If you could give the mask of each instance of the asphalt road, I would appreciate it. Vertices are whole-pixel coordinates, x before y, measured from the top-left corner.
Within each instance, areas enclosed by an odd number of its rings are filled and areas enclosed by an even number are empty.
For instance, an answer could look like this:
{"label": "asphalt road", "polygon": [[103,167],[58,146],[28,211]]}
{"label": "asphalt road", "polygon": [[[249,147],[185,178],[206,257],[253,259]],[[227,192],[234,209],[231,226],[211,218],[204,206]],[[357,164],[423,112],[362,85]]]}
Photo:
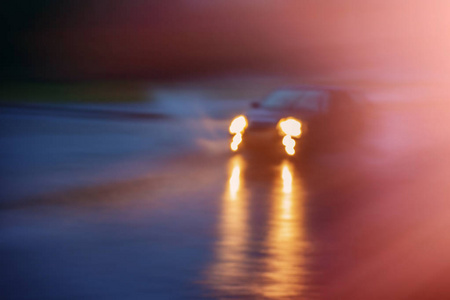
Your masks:
{"label": "asphalt road", "polygon": [[389,105],[378,111],[371,128],[360,145],[336,152],[330,151],[299,160],[256,158],[252,156],[210,151],[179,153],[157,168],[149,168],[148,172],[137,178],[54,192],[30,200],[4,204],[0,211],[0,289],[3,299],[341,299],[446,299],[450,294],[448,279],[450,275],[449,198],[450,194],[447,128],[442,125],[445,120],[447,106],[443,104],[429,105],[421,103],[415,106]]}

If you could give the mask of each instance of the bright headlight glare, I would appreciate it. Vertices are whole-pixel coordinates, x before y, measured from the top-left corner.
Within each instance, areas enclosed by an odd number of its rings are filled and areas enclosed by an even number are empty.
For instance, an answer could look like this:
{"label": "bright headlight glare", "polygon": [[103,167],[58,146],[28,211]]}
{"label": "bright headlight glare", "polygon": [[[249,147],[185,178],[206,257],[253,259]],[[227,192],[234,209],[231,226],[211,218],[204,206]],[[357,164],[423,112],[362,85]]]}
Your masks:
{"label": "bright headlight glare", "polygon": [[285,135],[287,135],[298,138],[301,134],[301,122],[293,118],[288,118],[284,119],[281,119],[278,125],[278,126]]}
{"label": "bright headlight glare", "polygon": [[292,139],[292,137],[288,135],[286,135],[283,139],[283,141],[282,142],[285,147],[285,150],[288,155],[294,155],[295,153],[295,147],[296,143],[294,139]]}
{"label": "bright headlight glare", "polygon": [[293,147],[291,148],[295,147],[296,142],[295,141],[295,140],[290,137],[292,136],[287,135],[283,138],[282,142],[284,146],[289,147]]}
{"label": "bright headlight glare", "polygon": [[240,133],[236,133],[238,134],[235,134],[230,145],[231,150],[233,151],[237,151],[238,149],[239,144],[242,142],[242,134]]}
{"label": "bright headlight glare", "polygon": [[246,118],[242,115],[239,116],[235,118],[234,118],[230,125],[229,130],[229,131],[231,134],[235,134],[242,133],[247,126],[247,122]]}

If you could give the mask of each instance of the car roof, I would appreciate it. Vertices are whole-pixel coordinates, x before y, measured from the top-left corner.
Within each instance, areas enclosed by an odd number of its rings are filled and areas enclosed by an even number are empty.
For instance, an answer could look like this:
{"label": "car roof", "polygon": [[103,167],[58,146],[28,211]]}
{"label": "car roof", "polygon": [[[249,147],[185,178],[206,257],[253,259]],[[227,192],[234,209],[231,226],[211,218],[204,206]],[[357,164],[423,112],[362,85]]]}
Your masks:
{"label": "car roof", "polygon": [[354,100],[359,99],[365,99],[358,92],[352,89],[337,86],[333,86],[327,85],[328,86],[312,85],[297,85],[293,86],[283,86],[272,90],[263,97],[263,99],[267,98],[270,95],[278,91],[317,91],[321,91],[327,93],[333,97],[331,98],[340,98],[344,97],[345,98]]}
{"label": "car roof", "polygon": [[280,91],[278,90],[295,91],[316,91],[335,92],[347,92],[350,90],[345,88],[334,86],[329,86],[309,85],[296,85],[294,86],[284,86],[271,90],[271,92]]}

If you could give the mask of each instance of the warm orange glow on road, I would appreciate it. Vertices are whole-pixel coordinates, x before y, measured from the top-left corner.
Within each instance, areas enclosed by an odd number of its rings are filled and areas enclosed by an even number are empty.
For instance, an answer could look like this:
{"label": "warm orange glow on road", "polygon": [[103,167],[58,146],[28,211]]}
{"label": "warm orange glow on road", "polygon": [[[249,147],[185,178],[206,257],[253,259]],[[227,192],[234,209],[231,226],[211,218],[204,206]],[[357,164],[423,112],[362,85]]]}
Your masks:
{"label": "warm orange glow on road", "polygon": [[262,288],[264,299],[298,299],[302,292],[304,286],[303,277],[307,274],[304,269],[305,251],[308,245],[305,239],[305,231],[303,221],[304,212],[303,207],[303,203],[304,199],[299,180],[295,177],[293,166],[285,161],[280,168],[281,172],[280,179],[276,182],[275,191],[276,198],[270,211],[270,227],[267,239],[267,247],[269,255],[267,259],[266,283]]}
{"label": "warm orange glow on road", "polygon": [[288,194],[290,194],[292,191],[292,174],[289,168],[285,163],[282,170],[283,188],[283,193]]}
{"label": "warm orange glow on road", "polygon": [[[247,288],[242,279],[249,280],[245,265],[250,260],[247,249],[249,246],[249,228],[247,204],[247,198],[245,193],[242,189],[243,179],[241,176],[244,169],[244,165],[241,155],[233,156],[229,163],[229,174],[228,184],[223,195],[221,213],[219,223],[218,241],[215,249],[216,255],[216,261],[208,271],[208,276],[207,280],[213,289],[219,293],[237,292],[238,293]],[[234,290],[229,289],[234,286]]]}
{"label": "warm orange glow on road", "polygon": [[236,200],[237,194],[238,190],[239,192],[240,182],[240,166],[239,162],[235,162],[233,167],[231,176],[229,180],[229,187],[230,199],[232,200]]}
{"label": "warm orange glow on road", "polygon": [[[247,169],[241,155],[231,157],[229,168],[229,176],[222,200],[222,205],[218,227],[218,240],[216,244],[214,262],[206,272],[206,280],[215,298],[243,298],[247,295],[251,295],[258,299],[302,299],[305,283],[303,279],[307,274],[305,268],[305,252],[308,248],[303,220],[304,212],[304,201],[301,183],[295,173],[293,165],[287,160],[269,172],[264,183],[269,185],[261,194],[249,195],[244,187],[250,183],[245,181],[245,174],[252,171]],[[254,218],[259,212],[269,219],[258,220]],[[260,207],[254,211],[249,209],[254,205]]]}

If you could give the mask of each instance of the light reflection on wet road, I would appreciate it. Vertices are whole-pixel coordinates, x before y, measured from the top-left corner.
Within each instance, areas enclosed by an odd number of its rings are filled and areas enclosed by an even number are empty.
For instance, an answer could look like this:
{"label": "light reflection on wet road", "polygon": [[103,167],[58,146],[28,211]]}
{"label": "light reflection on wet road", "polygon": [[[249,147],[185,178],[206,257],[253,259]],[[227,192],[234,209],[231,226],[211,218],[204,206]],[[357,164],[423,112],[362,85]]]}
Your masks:
{"label": "light reflection on wet road", "polygon": [[[1,287],[6,299],[292,299],[440,299],[447,299],[450,294],[448,283],[450,272],[449,206],[448,201],[450,171],[448,129],[441,126],[448,117],[437,112],[449,110],[444,104],[442,109],[431,109],[426,114],[422,105],[416,112],[401,115],[397,109],[377,121],[378,136],[372,140],[376,149],[364,148],[350,149],[344,153],[330,152],[303,160],[268,160],[244,155],[204,154],[174,158],[159,172],[135,181],[55,194],[32,201],[3,206],[0,212],[0,277],[4,282]],[[419,119],[421,126],[415,127],[407,124],[417,124]]]}
{"label": "light reflection on wet road", "polygon": [[[304,219],[304,207],[305,201],[302,183],[291,161],[285,160],[261,170],[269,171],[269,181],[251,182],[251,178],[246,177],[248,164],[242,156],[236,155],[229,160],[229,176],[228,185],[223,194],[219,220],[217,241],[214,250],[215,256],[212,264],[208,269],[206,282],[219,298],[224,296],[245,297],[257,297],[267,299],[279,299],[295,297],[300,297],[305,289],[304,277],[308,274],[305,262],[305,255],[310,244],[306,237]],[[254,215],[251,208],[254,204],[264,208],[265,219],[262,223],[251,219]],[[269,193],[265,193],[265,188],[260,191],[252,189],[254,184],[265,185]],[[259,236],[254,234],[260,230]]]}
{"label": "light reflection on wet road", "polygon": [[276,181],[274,187],[274,198],[270,209],[269,230],[266,245],[269,255],[267,262],[267,270],[264,275],[269,279],[262,289],[263,296],[278,299],[289,296],[298,297],[305,288],[304,278],[308,272],[305,268],[305,252],[310,243],[306,239],[304,219],[304,202],[303,187],[293,167],[287,162],[283,162],[282,166],[280,166],[281,172],[280,180]]}

